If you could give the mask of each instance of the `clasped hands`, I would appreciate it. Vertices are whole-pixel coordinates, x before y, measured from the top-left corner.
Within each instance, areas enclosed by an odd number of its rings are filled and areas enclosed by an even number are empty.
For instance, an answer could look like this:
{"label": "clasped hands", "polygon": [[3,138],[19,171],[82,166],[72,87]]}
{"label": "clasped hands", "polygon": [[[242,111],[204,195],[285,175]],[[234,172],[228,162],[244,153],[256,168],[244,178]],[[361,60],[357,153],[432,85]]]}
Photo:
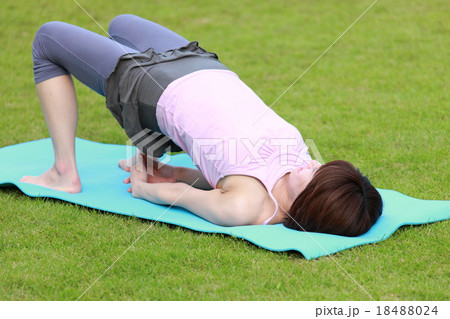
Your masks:
{"label": "clasped hands", "polygon": [[161,164],[158,159],[146,157],[148,156],[137,149],[136,155],[127,160],[119,160],[119,167],[131,175],[124,180],[124,184],[130,184],[128,191],[135,197],[140,197],[139,190],[141,185],[147,183],[176,183],[175,171],[175,167],[167,164]]}

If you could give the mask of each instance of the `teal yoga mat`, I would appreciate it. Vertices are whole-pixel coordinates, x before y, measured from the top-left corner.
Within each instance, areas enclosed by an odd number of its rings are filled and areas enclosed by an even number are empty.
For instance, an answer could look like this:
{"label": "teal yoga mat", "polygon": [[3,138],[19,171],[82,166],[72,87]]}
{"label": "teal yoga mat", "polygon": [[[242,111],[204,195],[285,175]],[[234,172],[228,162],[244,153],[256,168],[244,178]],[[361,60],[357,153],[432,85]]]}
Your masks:
{"label": "teal yoga mat", "polygon": [[[381,241],[387,238],[402,225],[429,223],[450,218],[450,201],[426,200],[415,199],[395,191],[379,189],[384,201],[384,213],[370,231],[359,237],[347,237],[317,233],[307,233],[288,229],[281,225],[269,225],[226,227],[216,225],[196,216],[181,208],[156,205],[143,200],[134,198],[127,191],[128,186],[122,182],[129,175],[117,166],[118,161],[130,155],[135,149],[129,146],[97,143],[76,138],[76,150],[79,171],[83,186],[83,191],[75,195],[51,190],[46,188],[19,182],[20,178],[25,175],[39,175],[53,164],[53,153],[50,139],[39,140],[0,148],[0,185],[6,187],[15,185],[25,194],[35,197],[50,197],[105,211],[168,223],[203,232],[227,234],[244,239],[266,249],[274,251],[298,251],[304,255],[307,260],[330,254],[360,245]],[[171,165],[194,167],[189,156],[183,154],[174,156],[170,160]]]}

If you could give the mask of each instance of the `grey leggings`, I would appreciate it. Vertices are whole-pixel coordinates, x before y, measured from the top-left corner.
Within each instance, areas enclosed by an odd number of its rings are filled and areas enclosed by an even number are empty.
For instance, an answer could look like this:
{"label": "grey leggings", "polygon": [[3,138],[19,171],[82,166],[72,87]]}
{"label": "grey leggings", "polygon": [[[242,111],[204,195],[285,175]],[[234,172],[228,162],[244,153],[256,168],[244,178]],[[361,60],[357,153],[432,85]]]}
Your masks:
{"label": "grey leggings", "polygon": [[117,64],[119,57],[127,53],[141,52],[151,47],[157,52],[161,52],[187,45],[188,41],[174,32],[162,26],[134,15],[126,14],[115,17],[110,23],[108,32],[111,38],[108,38],[82,28],[62,22],[49,22],[45,24],[37,31],[33,45],[34,78],[36,84],[58,76],[71,74],[94,91],[105,96],[105,82]]}

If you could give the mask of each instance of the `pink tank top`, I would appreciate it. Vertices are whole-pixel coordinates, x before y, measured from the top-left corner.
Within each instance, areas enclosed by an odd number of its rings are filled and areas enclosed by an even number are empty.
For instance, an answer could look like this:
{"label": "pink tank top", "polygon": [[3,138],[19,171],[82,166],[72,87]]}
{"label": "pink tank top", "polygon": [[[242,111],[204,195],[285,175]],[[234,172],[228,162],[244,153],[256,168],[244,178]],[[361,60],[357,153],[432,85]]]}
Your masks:
{"label": "pink tank top", "polygon": [[282,176],[298,167],[306,164],[311,158],[299,131],[279,116],[271,109],[233,72],[226,70],[203,70],[191,73],[176,80],[169,85],[160,98],[157,107],[157,120],[162,132],[169,137],[187,153],[203,174],[211,186],[215,188],[220,179],[229,175],[244,175],[256,178],[262,182],[276,206],[273,216],[266,220],[265,225],[277,214],[278,205],[272,193],[273,186]]}

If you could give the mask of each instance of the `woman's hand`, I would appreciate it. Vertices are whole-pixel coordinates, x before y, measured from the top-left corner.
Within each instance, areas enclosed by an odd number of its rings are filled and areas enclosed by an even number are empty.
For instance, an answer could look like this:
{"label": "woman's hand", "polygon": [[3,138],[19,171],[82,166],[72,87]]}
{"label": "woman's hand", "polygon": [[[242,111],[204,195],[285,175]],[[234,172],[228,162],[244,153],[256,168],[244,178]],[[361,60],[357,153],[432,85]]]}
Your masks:
{"label": "woman's hand", "polygon": [[146,183],[147,181],[147,171],[146,162],[144,159],[145,155],[139,152],[136,156],[136,164],[130,167],[126,170],[130,172],[130,176],[124,180],[124,183],[131,184],[127,192],[131,192],[134,197],[139,197],[139,191],[141,184]]}
{"label": "woman's hand", "polygon": [[127,159],[123,159],[119,161],[118,166],[122,169],[127,172],[130,172],[132,166],[136,165],[138,157],[141,155],[139,154],[143,154],[138,150],[135,155]]}
{"label": "woman's hand", "polygon": [[[176,167],[167,164],[161,163],[156,159],[155,159],[150,163],[147,162],[147,183],[174,183],[177,181],[176,172]],[[149,164],[151,167],[149,168]]]}
{"label": "woman's hand", "polygon": [[143,183],[176,183],[176,175],[175,177],[176,168],[173,166],[165,164],[161,164],[157,159],[149,159],[146,155],[138,151],[133,158],[126,160],[122,160],[119,162],[119,166],[126,171],[130,172],[130,176],[124,180],[124,183],[132,185],[127,191],[132,193],[134,197],[140,197],[139,190]]}

